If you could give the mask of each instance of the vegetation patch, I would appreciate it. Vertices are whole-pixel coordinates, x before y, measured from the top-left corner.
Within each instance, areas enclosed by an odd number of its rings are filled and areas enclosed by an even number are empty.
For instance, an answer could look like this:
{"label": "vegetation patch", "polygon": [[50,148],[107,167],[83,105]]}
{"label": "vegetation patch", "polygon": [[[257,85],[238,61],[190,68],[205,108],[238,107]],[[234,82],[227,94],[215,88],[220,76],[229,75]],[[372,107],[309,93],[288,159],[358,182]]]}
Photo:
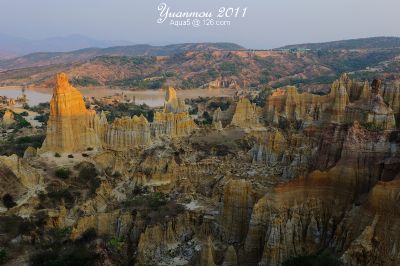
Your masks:
{"label": "vegetation patch", "polygon": [[56,176],[63,179],[67,179],[70,175],[71,173],[69,169],[67,168],[60,168],[56,170],[55,173]]}
{"label": "vegetation patch", "polygon": [[102,84],[95,79],[91,77],[87,76],[77,76],[79,77],[75,77],[71,80],[71,84],[74,86],[88,87],[89,86],[98,86]]}
{"label": "vegetation patch", "polygon": [[138,116],[142,115],[146,117],[146,119],[150,122],[152,122],[154,117],[154,111],[148,106],[146,104],[138,105],[126,103],[119,103],[116,105],[102,105],[101,103],[97,103],[99,104],[99,111],[103,111],[106,112],[107,119],[110,123],[111,122],[118,118],[125,116],[131,117],[135,115]]}
{"label": "vegetation patch", "polygon": [[136,211],[140,211],[143,215],[144,214],[149,224],[155,224],[160,222],[164,220],[169,217],[170,218],[176,216],[184,211],[184,207],[173,200],[168,199],[166,195],[160,192],[153,192],[155,193],[144,194],[140,194],[124,202],[123,203],[124,208],[131,209]]}
{"label": "vegetation patch", "polygon": [[17,154],[21,158],[24,154],[25,150],[30,146],[34,148],[40,148],[45,138],[45,135],[33,135],[29,136],[17,137],[11,136],[3,141],[0,141],[0,156],[5,155],[10,156],[8,155]]}

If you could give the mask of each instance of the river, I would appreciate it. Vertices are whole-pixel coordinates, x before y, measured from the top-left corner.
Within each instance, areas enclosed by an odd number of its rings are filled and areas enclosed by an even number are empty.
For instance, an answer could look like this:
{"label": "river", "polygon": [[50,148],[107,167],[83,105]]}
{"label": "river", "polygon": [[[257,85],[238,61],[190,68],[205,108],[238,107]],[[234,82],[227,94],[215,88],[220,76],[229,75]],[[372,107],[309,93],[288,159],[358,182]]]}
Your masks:
{"label": "river", "polygon": [[[96,88],[83,88],[78,90],[86,97],[94,97],[98,98],[113,95],[117,93],[122,93],[135,96],[136,104],[142,104],[144,103],[151,107],[158,107],[163,105],[165,96],[165,90],[148,90],[132,91],[116,89]],[[192,99],[200,96],[205,97],[225,97],[234,96],[235,90],[231,89],[188,89],[186,90],[177,90],[177,96],[182,99]],[[25,93],[29,101],[28,103],[31,107],[40,103],[49,102],[51,98],[51,90],[43,88],[44,89],[39,88],[37,89],[26,89]],[[16,98],[22,95],[21,88],[17,87],[0,87],[0,95],[9,97],[10,98]]]}

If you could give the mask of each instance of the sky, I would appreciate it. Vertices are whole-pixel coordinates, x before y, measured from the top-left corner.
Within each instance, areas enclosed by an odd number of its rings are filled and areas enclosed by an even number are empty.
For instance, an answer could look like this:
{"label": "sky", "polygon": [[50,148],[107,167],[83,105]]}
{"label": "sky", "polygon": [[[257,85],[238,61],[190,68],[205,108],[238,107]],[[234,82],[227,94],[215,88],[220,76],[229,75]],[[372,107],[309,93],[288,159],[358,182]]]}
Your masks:
{"label": "sky", "polygon": [[[141,0],[0,0],[0,33],[32,39],[39,39],[78,34],[101,40],[125,40],[140,44],[168,44],[188,42],[235,42],[248,48],[261,49],[267,49],[295,43],[318,42],[376,36],[400,36],[400,0],[258,0]],[[157,8],[160,3],[165,3],[169,6],[171,11],[211,11],[216,15],[219,7],[243,8],[247,7],[246,16],[242,18],[231,19],[231,26],[222,26],[178,27],[169,25],[168,21],[158,25],[156,21],[159,16]]]}

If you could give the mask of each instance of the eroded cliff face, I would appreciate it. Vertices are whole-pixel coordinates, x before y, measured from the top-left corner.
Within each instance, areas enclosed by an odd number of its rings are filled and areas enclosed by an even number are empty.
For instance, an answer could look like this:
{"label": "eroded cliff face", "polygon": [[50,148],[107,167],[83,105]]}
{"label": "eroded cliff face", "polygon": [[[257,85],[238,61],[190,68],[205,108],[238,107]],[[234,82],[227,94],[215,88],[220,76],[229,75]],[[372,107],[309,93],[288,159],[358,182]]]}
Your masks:
{"label": "eroded cliff face", "polygon": [[48,151],[63,153],[77,152],[86,150],[87,148],[119,150],[125,150],[142,146],[148,146],[152,141],[152,139],[157,139],[163,136],[172,137],[184,136],[189,134],[197,127],[193,120],[189,115],[185,103],[176,97],[176,92],[173,88],[169,88],[166,93],[166,100],[163,112],[155,112],[154,123],[149,123],[144,116],[125,117],[119,118],[111,123],[108,123],[104,113],[98,114],[93,110],[87,110],[82,96],[79,91],[70,85],[67,76],[63,73],[59,73],[56,78],[56,84],[50,104],[50,114],[46,136],[46,138],[40,150],[41,153]]}
{"label": "eroded cliff face", "polygon": [[69,84],[67,76],[63,73],[59,73],[56,78],[56,85],[54,89],[52,98],[50,102],[50,115],[45,140],[40,151],[43,152],[49,151],[58,152],[75,152],[87,149],[88,147],[97,148],[101,146],[101,142],[96,133],[93,127],[96,115],[95,111],[87,110],[82,96],[78,90],[74,88]]}
{"label": "eroded cliff face", "polygon": [[36,192],[41,190],[41,187],[43,183],[43,176],[34,168],[30,166],[28,162],[24,159],[20,158],[16,155],[9,156],[0,156],[0,195],[5,196],[3,195],[8,194],[12,196],[17,206],[19,206],[25,203],[35,196]]}
{"label": "eroded cliff face", "polygon": [[189,135],[193,130],[197,128],[197,126],[187,112],[174,113],[168,112],[156,112],[154,115],[154,123],[152,123],[151,127],[155,137],[157,138],[161,136],[165,136],[176,137]]}
{"label": "eroded cliff face", "polygon": [[164,108],[164,112],[167,113],[177,113],[186,112],[187,110],[187,108],[183,100],[177,98],[176,91],[173,87],[169,87],[166,91],[165,101]]}
{"label": "eroded cliff face", "polygon": [[396,81],[398,82],[391,83],[386,85],[382,91],[383,97],[395,113],[399,113],[400,111],[400,82]]}
{"label": "eroded cliff face", "polygon": [[231,104],[228,108],[228,109],[224,111],[223,112],[219,106],[214,112],[213,115],[213,122],[217,122],[216,123],[220,122],[223,127],[224,127],[230,124],[235,113],[236,105],[237,104]]}
{"label": "eroded cliff face", "polygon": [[151,142],[151,133],[149,123],[145,117],[142,115],[139,117],[134,115],[132,118],[126,117],[118,118],[110,124],[106,124],[104,131],[104,142],[106,147],[110,149],[119,150],[123,150],[140,146],[148,146]]}
{"label": "eroded cliff face", "polygon": [[166,100],[163,112],[156,112],[154,115],[154,122],[151,126],[154,137],[158,138],[162,136],[176,137],[189,135],[197,127],[193,120],[188,113],[187,108],[184,102],[176,97],[176,93],[175,88],[169,87],[166,93]]}
{"label": "eroded cliff face", "polygon": [[[393,161],[388,158],[398,158],[399,154],[391,151],[391,144],[387,135],[375,132],[368,131],[355,122],[350,128],[334,129],[345,131],[331,143],[322,142],[315,154],[316,159],[324,163],[316,165],[326,169],[313,171],[305,177],[300,177],[286,184],[277,186],[273,192],[259,200],[254,207],[245,246],[245,256],[255,258],[249,265],[255,265],[260,262],[266,265],[279,265],[290,258],[313,254],[324,248],[333,248],[343,253],[341,260],[347,265],[375,265],[377,258],[385,265],[392,265],[394,257],[387,259],[383,254],[375,250],[376,240],[382,238],[383,243],[379,243],[387,250],[396,249],[397,244],[388,243],[386,233],[383,229],[378,233],[375,228],[384,226],[384,222],[373,218],[381,213],[392,213],[391,207],[383,211],[374,198],[383,197],[379,193],[384,186],[388,188],[388,198],[384,200],[385,204],[392,204],[390,198],[397,194],[397,181],[386,183],[381,182],[386,167],[393,168],[384,162]],[[371,209],[371,202],[374,202],[376,210],[368,214],[359,212],[359,208],[366,212]],[[398,173],[400,165],[398,159],[395,165]],[[320,157],[331,150],[332,157],[328,155]],[[356,218],[364,221],[360,224],[356,222]],[[365,194],[369,199],[364,203]],[[341,142],[341,138],[343,143],[339,146],[336,142]],[[262,245],[253,244],[262,242]]]}
{"label": "eroded cliff face", "polygon": [[388,102],[385,102],[381,95],[381,83],[377,81],[374,85],[370,97],[364,97],[347,106],[346,115],[346,122],[358,121],[365,124],[372,125],[375,127],[386,129],[392,129],[396,127],[396,123],[394,113],[390,105],[396,106],[394,99],[392,101],[389,97]]}
{"label": "eroded cliff face", "polygon": [[231,125],[232,125],[244,128],[254,127],[258,127],[260,124],[260,111],[258,107],[256,105],[251,103],[247,98],[241,98],[236,105],[235,112],[232,118]]}
{"label": "eroded cliff face", "polygon": [[238,180],[232,179],[225,184],[224,189],[224,198],[222,214],[222,225],[225,231],[226,240],[230,243],[241,243],[246,236],[248,228],[248,222],[250,217],[251,209],[254,204],[254,197],[251,183],[244,180]]}
{"label": "eroded cliff face", "polygon": [[367,124],[384,129],[392,129],[396,127],[395,116],[391,106],[397,107],[396,103],[398,102],[395,89],[386,89],[386,102],[381,95],[381,84],[376,83],[372,89],[367,83],[362,84],[352,81],[344,74],[338,80],[333,83],[329,94],[321,96],[309,93],[299,93],[295,87],[288,87],[284,89],[278,89],[271,94],[267,99],[264,111],[265,116],[268,122],[278,124],[283,121],[293,122],[297,121],[302,122],[304,126],[315,125],[319,125],[322,123],[351,123],[356,120],[363,124]]}
{"label": "eroded cliff face", "polygon": [[[109,124],[102,113],[95,115],[89,128],[93,129],[101,143],[102,150],[93,151],[88,157],[72,160],[68,166],[71,171],[70,178],[60,179],[53,175],[55,170],[65,166],[62,162],[31,154],[28,159],[0,158],[0,177],[10,183],[6,190],[14,190],[19,196],[38,183],[42,192],[11,209],[10,212],[43,220],[34,233],[22,233],[21,242],[30,248],[35,239],[46,243],[51,231],[68,229],[67,241],[84,242],[90,232],[97,236],[88,245],[94,243],[110,264],[151,265],[277,265],[306,256],[317,257],[325,253],[345,265],[400,265],[400,221],[398,201],[400,193],[400,133],[390,123],[390,109],[396,105],[385,99],[395,99],[394,93],[382,94],[378,83],[357,83],[344,75],[333,84],[330,94],[323,96],[297,92],[294,88],[278,89],[268,98],[263,120],[257,108],[247,99],[241,99],[224,112],[218,109],[214,112],[214,122],[221,126],[194,129],[193,122],[171,87],[168,91],[164,110],[155,114],[155,123],[150,123],[143,117],[122,117]],[[38,175],[25,175],[28,170],[36,171]],[[372,125],[368,123],[368,114],[373,114]],[[61,118],[63,112],[54,110]],[[79,103],[81,113],[85,111]]]}

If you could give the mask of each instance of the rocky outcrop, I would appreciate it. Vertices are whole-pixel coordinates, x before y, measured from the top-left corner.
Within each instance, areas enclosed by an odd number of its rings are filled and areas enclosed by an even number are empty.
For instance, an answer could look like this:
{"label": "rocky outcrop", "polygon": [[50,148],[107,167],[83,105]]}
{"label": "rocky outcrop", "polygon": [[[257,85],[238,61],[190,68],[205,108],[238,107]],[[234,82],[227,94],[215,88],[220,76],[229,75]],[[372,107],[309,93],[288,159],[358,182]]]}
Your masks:
{"label": "rocky outcrop", "polygon": [[252,193],[252,188],[251,183],[247,182],[244,180],[238,180],[232,179],[227,182],[224,187],[224,196],[222,216],[222,223],[228,243],[241,243],[245,237],[247,233],[248,227],[248,223],[251,211],[252,206],[254,203],[254,196]]}
{"label": "rocky outcrop", "polygon": [[154,122],[150,125],[154,136],[157,138],[161,136],[176,137],[188,135],[195,129],[198,127],[193,120],[187,112],[175,113],[156,112],[154,115]]}
{"label": "rocky outcrop", "polygon": [[8,194],[12,196],[17,204],[17,206],[26,202],[28,198],[34,196],[35,191],[39,189],[43,181],[43,177],[32,167],[25,160],[20,158],[16,155],[9,156],[0,156],[0,196],[3,197],[3,195]]}
{"label": "rocky outcrop", "polygon": [[[387,166],[384,162],[393,155],[388,135],[366,130],[356,122],[350,128],[335,125],[336,132],[334,137],[342,145],[332,142],[321,142],[314,156],[323,162],[320,167],[327,166],[323,171],[315,170],[306,177],[300,177],[288,183],[275,187],[273,192],[269,193],[257,202],[254,207],[245,244],[245,258],[255,258],[247,262],[249,266],[259,263],[266,265],[280,265],[285,261],[293,257],[313,254],[317,251],[331,246],[344,253],[342,260],[347,265],[376,265],[376,258],[384,258],[382,251],[378,251],[377,239],[385,238],[381,243],[387,251],[396,248],[386,238],[384,227],[386,223],[373,219],[377,210],[382,213],[393,213],[391,205],[397,194],[397,185],[391,190],[387,189],[385,194],[383,187],[389,188],[380,181]],[[360,198],[372,189],[369,199],[363,206],[363,214],[359,214],[359,208],[353,206],[353,202],[359,202]],[[361,217],[365,218],[362,222],[358,221]],[[381,232],[373,228],[382,228]],[[332,155],[324,155],[328,151]],[[255,243],[264,243],[259,246]],[[350,217],[344,219],[346,215]]]}
{"label": "rocky outcrop", "polygon": [[66,153],[83,151],[89,148],[117,150],[121,151],[142,146],[148,146],[152,141],[152,137],[157,139],[162,136],[176,137],[190,134],[196,127],[196,125],[188,113],[184,102],[176,97],[176,92],[173,88],[169,88],[166,94],[166,101],[163,112],[156,112],[154,116],[154,122],[150,124],[144,116],[139,116],[117,118],[113,123],[108,123],[104,113],[98,114],[93,110],[87,110],[80,92],[70,85],[65,74],[57,74],[56,85],[50,104],[50,115],[45,140],[39,152],[51,151],[55,152]]}
{"label": "rocky outcrop", "polygon": [[222,266],[237,266],[238,264],[237,254],[234,247],[231,244],[227,249],[224,256],[224,260]]}
{"label": "rocky outcrop", "polygon": [[295,87],[288,87],[284,89],[278,89],[271,94],[267,99],[264,111],[268,122],[278,124],[282,118],[290,122],[298,121],[302,121],[305,126],[313,124],[318,124],[322,122],[343,122],[344,120],[345,109],[349,101],[348,91],[347,87],[351,86],[346,74],[332,84],[330,93],[327,95],[320,95],[312,94],[307,92],[299,93]]}
{"label": "rocky outcrop", "polygon": [[29,165],[25,160],[20,158],[16,155],[12,155],[8,157],[4,156],[0,157],[0,163],[10,169],[15,175],[21,183],[23,185],[28,188],[32,188],[41,183],[42,181],[42,176],[34,170],[34,168]]}
{"label": "rocky outcrop", "polygon": [[286,139],[282,132],[275,128],[270,128],[266,130],[268,131],[258,133],[256,136],[257,140],[253,147],[249,152],[252,158],[253,162],[260,163],[273,164],[279,161],[281,161],[288,144]]}
{"label": "rocky outcrop", "polygon": [[30,146],[25,150],[23,157],[25,159],[31,159],[37,156],[37,149]]}
{"label": "rocky outcrop", "polygon": [[167,113],[177,113],[186,112],[187,110],[187,108],[184,101],[180,99],[177,98],[176,91],[173,87],[169,87],[166,91],[165,101],[164,106],[164,112]]}
{"label": "rocky outcrop", "polygon": [[[0,178],[4,181],[2,193],[9,192],[16,196],[19,206],[9,211],[13,213],[28,205],[33,208],[23,213],[38,213],[32,220],[44,217],[46,229],[55,229],[72,228],[71,239],[78,240],[93,228],[99,236],[86,246],[97,243],[104,253],[116,258],[111,264],[150,265],[281,265],[291,259],[307,257],[311,260],[328,251],[345,265],[398,265],[400,261],[399,209],[400,181],[400,135],[392,128],[377,129],[366,124],[366,114],[375,114],[374,127],[387,120],[389,112],[381,119],[377,115],[380,108],[391,108],[379,90],[379,83],[357,83],[344,75],[332,85],[331,93],[323,96],[297,92],[293,87],[274,91],[267,104],[265,116],[271,124],[277,123],[279,127],[259,125],[258,109],[246,99],[241,99],[224,112],[218,109],[214,112],[214,130],[206,127],[192,134],[192,120],[172,89],[168,90],[164,109],[155,115],[155,122],[149,123],[145,117],[122,117],[109,124],[104,114],[95,114],[87,125],[100,140],[102,151],[88,152],[89,158],[73,167],[80,156],[48,160],[48,156],[35,156],[33,149],[27,149],[25,159],[0,159]],[[31,164],[50,171],[43,194],[32,197],[34,205],[21,200],[21,195],[32,193],[28,187],[36,184],[21,172],[30,170],[27,158]],[[58,166],[67,162],[72,175],[66,179],[53,178],[52,162]],[[95,167],[97,176],[85,180],[80,173],[84,169]],[[42,244],[50,235],[45,231],[40,231],[44,236],[37,236]],[[113,237],[119,248],[113,246]],[[355,109],[357,117],[350,115]]]}
{"label": "rocky outcrop", "polygon": [[336,94],[333,100],[333,103],[330,109],[330,116],[331,114],[330,120],[331,122],[335,122],[339,123],[344,121],[346,107],[349,103],[349,99],[346,88],[342,85],[337,89]]}
{"label": "rocky outcrop", "polygon": [[359,237],[352,242],[349,247],[341,257],[341,261],[342,261],[344,265],[354,266],[359,265],[374,265],[373,261],[375,261],[378,256],[377,247],[377,241],[374,237],[375,228],[377,223],[379,219],[379,216],[376,216],[372,224],[365,227],[365,228]]}
{"label": "rocky outcrop", "polygon": [[176,92],[174,88],[170,87],[166,93],[166,100],[163,112],[156,112],[154,115],[154,121],[151,125],[152,132],[154,137],[158,138],[162,136],[175,137],[189,135],[193,130],[197,128],[195,123],[188,113],[184,102],[176,97]]}
{"label": "rocky outcrop", "polygon": [[112,175],[119,175],[123,174],[128,170],[126,165],[125,164],[126,159],[118,152],[109,150],[108,151],[104,151],[96,155],[93,159],[96,163],[97,167],[106,172]]}
{"label": "rocky outcrop", "polygon": [[256,139],[253,146],[249,153],[253,162],[253,164],[262,166],[264,165],[270,167],[277,173],[281,173],[281,177],[284,179],[291,179],[300,176],[307,175],[310,169],[310,160],[312,162],[315,137],[310,132],[308,137],[304,137],[304,135],[292,133],[286,135],[283,131],[273,127],[267,127],[266,130],[259,131],[250,133]]}
{"label": "rocky outcrop", "polygon": [[213,243],[211,237],[209,236],[206,242],[203,246],[201,252],[199,265],[202,266],[216,266],[213,255]]}
{"label": "rocky outcrop", "polygon": [[[127,234],[132,220],[131,214],[127,213],[122,213],[119,211],[110,212],[98,213],[95,215],[89,215],[80,217],[72,228],[71,237],[73,240],[78,238],[89,229],[95,229],[98,235],[113,235],[119,238]],[[63,225],[69,225],[68,224]]]}
{"label": "rocky outcrop", "polygon": [[148,146],[151,142],[151,134],[149,122],[147,120],[142,114],[140,117],[134,116],[131,118],[127,117],[117,118],[113,123],[105,125],[105,130],[103,142],[108,149],[119,150],[124,150],[140,146]]}
{"label": "rocky outcrop", "polygon": [[382,94],[384,100],[390,107],[396,115],[400,115],[400,82],[396,82],[392,84],[389,84],[383,89]]}
{"label": "rocky outcrop", "polygon": [[[178,216],[169,220],[164,221],[157,224],[148,226],[140,235],[138,242],[136,262],[135,265],[145,265],[146,263],[152,265],[158,264],[167,265],[186,265],[191,264],[197,265],[194,263],[189,263],[194,254],[199,251],[201,253],[198,260],[200,265],[215,265],[203,263],[213,263],[212,248],[212,243],[211,238],[207,239],[208,232],[209,228],[204,223],[206,222],[193,215],[187,213]],[[198,236],[203,236],[204,245],[200,246],[201,241],[191,238],[196,232]]]}
{"label": "rocky outcrop", "polygon": [[67,76],[63,73],[57,74],[56,84],[50,104],[50,115],[46,134],[46,138],[40,150],[41,152],[50,151],[63,153],[64,152],[75,152],[85,150],[89,147],[96,148],[101,147],[101,142],[95,131],[95,119],[96,115],[95,111],[86,109],[81,93],[69,84]]}
{"label": "rocky outcrop", "polygon": [[9,110],[6,110],[1,120],[1,125],[6,128],[11,126],[16,123],[13,112]]}
{"label": "rocky outcrop", "polygon": [[236,105],[237,104],[231,104],[228,108],[227,110],[222,111],[220,107],[219,107],[214,111],[213,116],[213,122],[221,122],[221,125],[224,127],[230,124],[235,113]]}
{"label": "rocky outcrop", "polygon": [[260,111],[256,105],[251,103],[248,98],[241,98],[237,103],[236,105],[235,112],[232,119],[231,124],[232,125],[243,128],[248,128],[260,126]]}
{"label": "rocky outcrop", "polygon": [[[370,124],[376,127],[386,129],[391,129],[395,127],[395,121],[392,109],[388,106],[380,95],[380,82],[374,84],[372,90],[367,83],[359,84],[349,79],[347,75],[342,75],[340,79],[336,81],[332,84],[330,94],[321,96],[309,93],[298,93],[296,87],[288,87],[284,89],[278,89],[268,97],[264,111],[268,122],[278,124],[282,119],[290,122],[301,121],[304,126],[313,125],[318,125],[324,122],[347,123],[351,123],[356,120],[364,124]],[[393,106],[396,106],[394,98],[396,93],[388,92],[386,96]]]}
{"label": "rocky outcrop", "polygon": [[[358,121],[363,124],[370,125],[376,128],[387,129],[392,129],[396,127],[396,123],[394,113],[390,107],[384,100],[380,94],[380,81],[375,80],[374,86],[372,94],[368,97],[364,97],[359,100],[354,102],[347,106],[346,111],[346,121],[350,123],[354,121]],[[396,107],[396,103],[392,100],[392,105]]]}

